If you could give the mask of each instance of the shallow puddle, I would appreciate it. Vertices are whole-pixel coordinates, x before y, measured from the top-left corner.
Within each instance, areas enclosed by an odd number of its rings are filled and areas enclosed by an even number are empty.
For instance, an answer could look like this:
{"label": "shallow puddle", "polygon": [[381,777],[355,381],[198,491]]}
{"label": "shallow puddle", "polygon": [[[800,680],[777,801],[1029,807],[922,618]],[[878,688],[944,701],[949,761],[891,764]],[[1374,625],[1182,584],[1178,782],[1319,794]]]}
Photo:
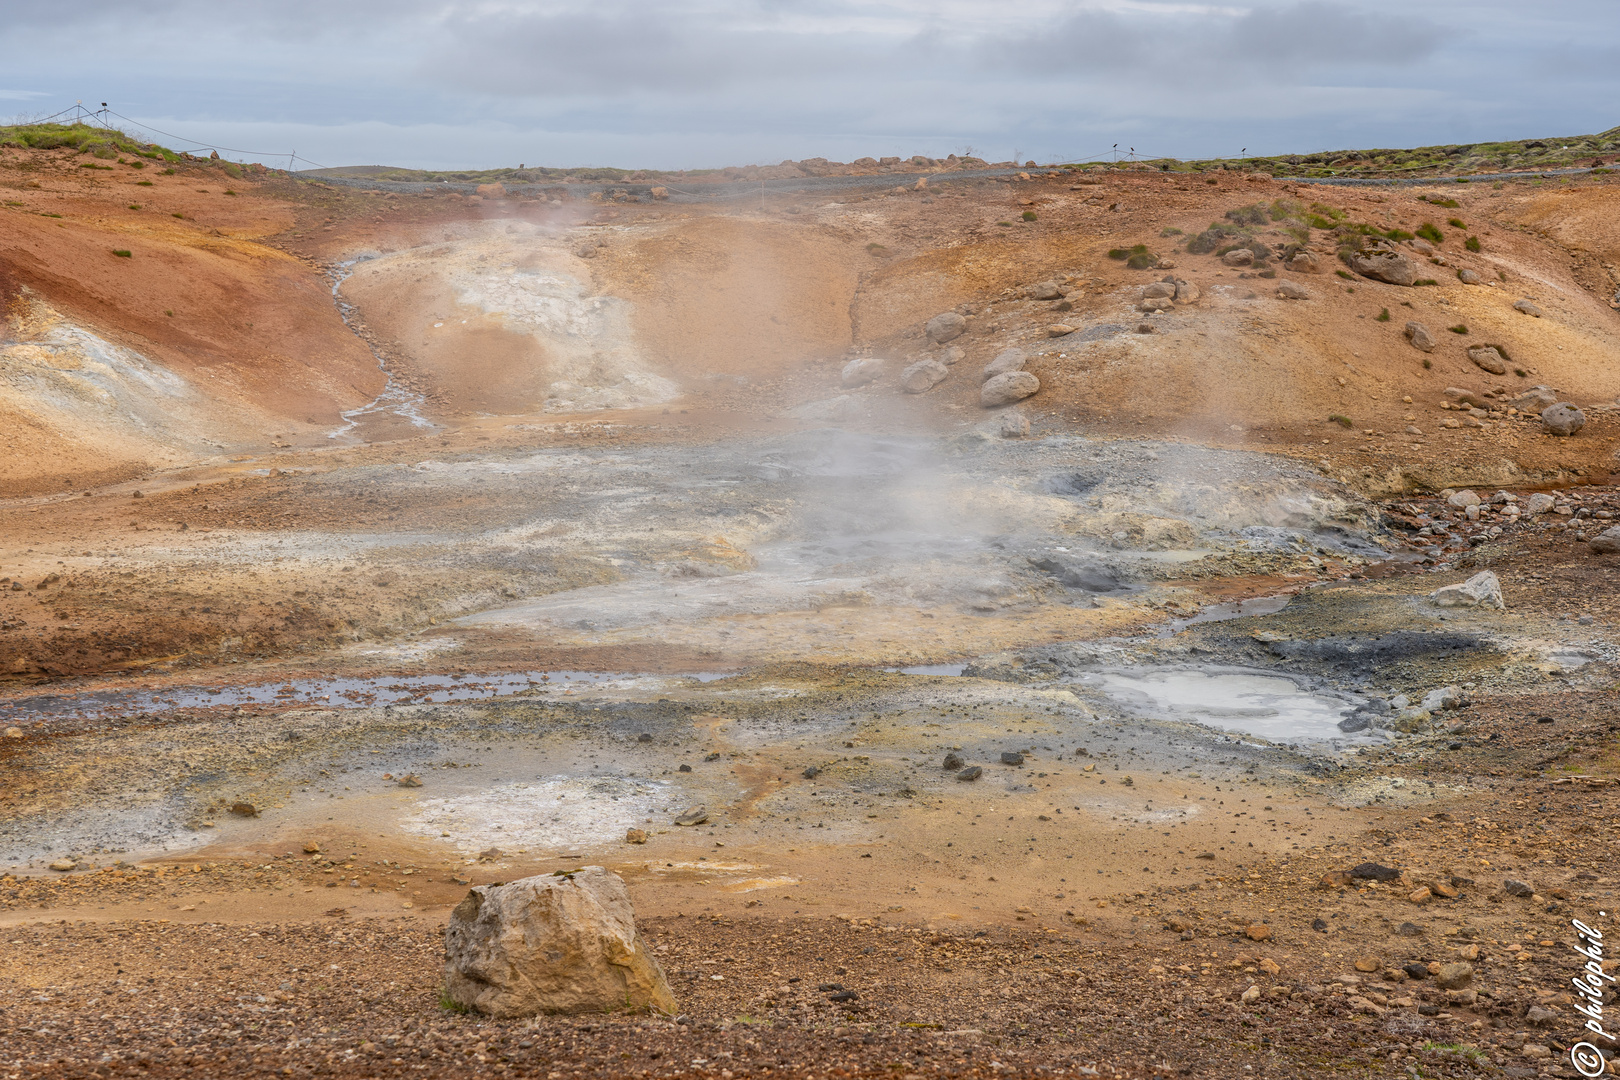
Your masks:
{"label": "shallow puddle", "polygon": [[1076,681],[1082,685],[1093,687],[1129,711],[1155,718],[1189,721],[1260,737],[1273,742],[1310,741],[1345,738],[1337,724],[1354,709],[1354,703],[1345,698],[1303,690],[1289,678],[1247,673],[1161,670],[1136,673],[1104,672],[1082,675]]}

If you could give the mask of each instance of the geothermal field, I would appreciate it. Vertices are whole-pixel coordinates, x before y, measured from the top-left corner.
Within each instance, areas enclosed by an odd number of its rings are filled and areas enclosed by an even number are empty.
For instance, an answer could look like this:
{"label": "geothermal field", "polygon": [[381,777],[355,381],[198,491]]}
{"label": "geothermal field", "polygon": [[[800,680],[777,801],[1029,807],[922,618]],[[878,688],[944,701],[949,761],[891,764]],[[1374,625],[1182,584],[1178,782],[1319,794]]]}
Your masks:
{"label": "geothermal field", "polygon": [[[1231,168],[1023,167],[956,159],[789,165],[726,177],[507,175],[499,183],[281,173],[117,143],[107,156],[14,142],[0,148],[0,1018],[3,1076],[1058,1077],[1573,1076],[1572,1045],[1612,1051],[1571,982],[1617,902],[1620,770],[1620,183],[1609,169],[1340,184]],[[619,875],[676,1009],[504,1020],[467,1011],[444,992],[444,929],[470,887],[592,867]]]}

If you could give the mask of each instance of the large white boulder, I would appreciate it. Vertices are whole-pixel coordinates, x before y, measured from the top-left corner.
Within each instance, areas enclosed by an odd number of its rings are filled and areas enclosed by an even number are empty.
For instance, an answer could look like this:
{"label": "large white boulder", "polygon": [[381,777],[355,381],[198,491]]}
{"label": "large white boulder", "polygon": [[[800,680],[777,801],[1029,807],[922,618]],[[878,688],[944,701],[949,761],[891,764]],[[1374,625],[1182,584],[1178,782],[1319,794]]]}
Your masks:
{"label": "large white boulder", "polygon": [[472,1011],[498,1017],[528,1016],[537,1014],[653,1010],[673,1014],[677,1006],[664,974],[639,935],[623,880],[601,867],[593,866],[570,872],[532,877],[509,883],[474,887],[453,911],[445,935],[445,997]]}
{"label": "large white boulder", "polygon": [[1483,571],[1464,582],[1439,588],[1428,594],[1432,604],[1441,607],[1493,607],[1499,610],[1506,609],[1499,578],[1491,571]]}

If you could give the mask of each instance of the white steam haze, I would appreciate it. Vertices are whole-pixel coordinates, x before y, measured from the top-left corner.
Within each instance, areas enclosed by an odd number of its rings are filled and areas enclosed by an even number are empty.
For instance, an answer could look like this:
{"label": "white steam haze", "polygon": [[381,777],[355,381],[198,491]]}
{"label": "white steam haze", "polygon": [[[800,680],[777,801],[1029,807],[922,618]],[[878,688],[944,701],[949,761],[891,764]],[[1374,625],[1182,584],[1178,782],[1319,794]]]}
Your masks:
{"label": "white steam haze", "polygon": [[418,0],[222,4],[188,0],[88,0],[72,4],[0,1],[0,111],[35,117],[84,100],[188,139],[264,153],[226,156],[269,161],[291,150],[325,165],[384,164],[431,168],[480,168],[524,164],[685,168],[774,163],[786,158],[973,153],[993,159],[1078,160],[1133,146],[1144,156],[1200,157],[1466,142],[1602,131],[1620,122],[1620,9],[1610,0],[1357,0],[1261,0],[1249,3],[1190,3],[1173,0],[862,0],[538,0],[422,3]]}

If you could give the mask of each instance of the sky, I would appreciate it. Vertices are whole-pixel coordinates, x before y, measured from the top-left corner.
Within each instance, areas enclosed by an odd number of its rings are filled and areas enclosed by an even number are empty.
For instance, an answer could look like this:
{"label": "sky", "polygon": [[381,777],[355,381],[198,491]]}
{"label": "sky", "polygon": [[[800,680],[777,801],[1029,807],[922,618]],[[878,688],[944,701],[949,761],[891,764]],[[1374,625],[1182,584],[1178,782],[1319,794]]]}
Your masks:
{"label": "sky", "polygon": [[1611,0],[1265,0],[1221,4],[1168,0],[562,0],[279,0],[275,3],[190,0],[0,0],[0,118],[31,118],[103,100],[168,146],[223,145],[222,156],[286,165],[288,153],[324,166],[382,164],[441,169],[539,165],[677,169],[772,163],[788,159],[970,154],[994,160],[1074,161],[1128,154],[1188,158],[1394,147],[1592,133],[1620,125],[1620,5]]}

